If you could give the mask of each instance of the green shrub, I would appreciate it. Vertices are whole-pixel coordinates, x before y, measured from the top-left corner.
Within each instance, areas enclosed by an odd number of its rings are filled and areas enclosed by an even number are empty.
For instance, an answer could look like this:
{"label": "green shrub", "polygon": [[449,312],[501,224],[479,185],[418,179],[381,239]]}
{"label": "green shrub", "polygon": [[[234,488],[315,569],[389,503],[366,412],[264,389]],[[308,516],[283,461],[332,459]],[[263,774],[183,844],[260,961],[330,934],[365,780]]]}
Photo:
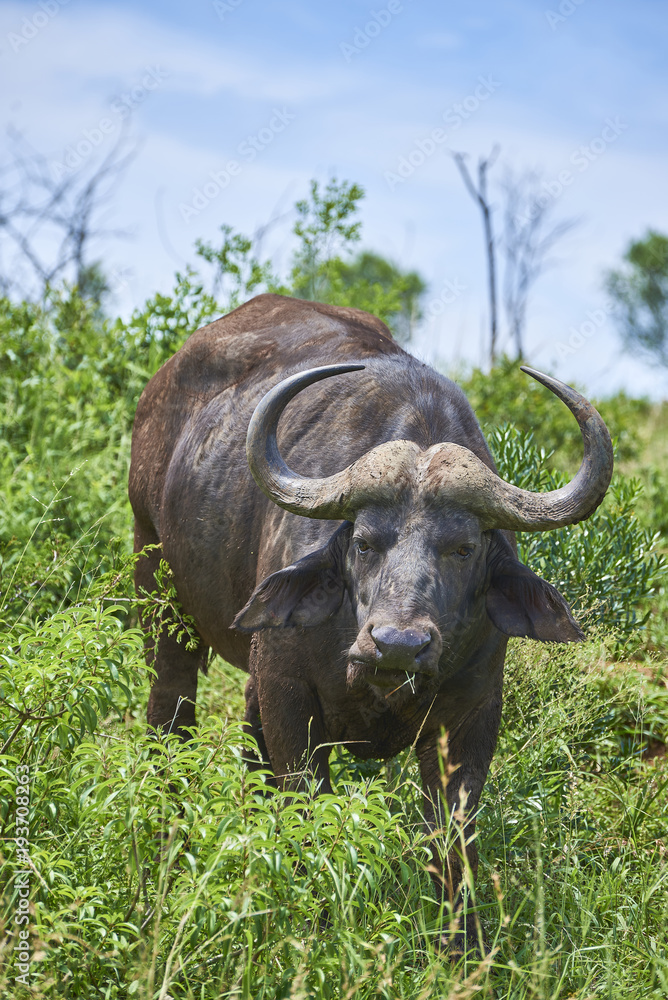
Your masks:
{"label": "green shrub", "polygon": [[29,751],[31,747],[41,746],[43,754],[48,754],[51,747],[72,748],[86,736],[96,732],[99,721],[115,710],[123,717],[123,706],[131,706],[133,685],[129,664],[143,651],[143,638],[139,630],[125,629],[119,615],[125,615],[125,609],[89,602],[84,606],[73,605],[33,625],[21,622],[3,631],[3,650],[0,654],[0,738],[3,754]]}
{"label": "green shrub", "polygon": [[[555,456],[555,467],[562,470],[581,456],[582,450],[580,431],[571,413],[538,382],[520,370],[520,361],[504,356],[490,373],[477,369],[457,378],[486,433],[497,426],[512,423],[524,434],[534,433],[541,447]],[[640,429],[650,414],[651,405],[648,400],[629,397],[626,393],[620,392],[610,398],[595,402],[616,443],[617,457],[624,460],[633,456],[640,445]]]}
{"label": "green shrub", "polygon": [[[518,534],[518,547],[520,558],[562,592],[586,627],[601,626],[627,635],[642,622],[643,616],[639,610],[662,578],[665,568],[665,559],[657,550],[658,536],[641,526],[634,510],[642,494],[642,486],[638,480],[628,480],[618,474],[614,478],[605,500],[589,519],[569,527],[552,531]],[[548,469],[549,457],[544,448],[537,448],[532,433],[524,433],[509,424],[495,429],[487,436],[501,476],[521,488],[542,492],[561,487],[568,479]]]}
{"label": "green shrub", "polygon": [[97,575],[113,568],[118,554],[118,538],[126,552],[131,546],[132,522],[127,493],[131,432],[137,401],[150,377],[217,308],[191,272],[178,276],[172,296],[156,295],[126,323],[101,319],[95,307],[69,291],[54,292],[47,306],[16,304],[0,298],[0,574],[5,606],[0,616],[8,619],[50,613],[79,598]]}

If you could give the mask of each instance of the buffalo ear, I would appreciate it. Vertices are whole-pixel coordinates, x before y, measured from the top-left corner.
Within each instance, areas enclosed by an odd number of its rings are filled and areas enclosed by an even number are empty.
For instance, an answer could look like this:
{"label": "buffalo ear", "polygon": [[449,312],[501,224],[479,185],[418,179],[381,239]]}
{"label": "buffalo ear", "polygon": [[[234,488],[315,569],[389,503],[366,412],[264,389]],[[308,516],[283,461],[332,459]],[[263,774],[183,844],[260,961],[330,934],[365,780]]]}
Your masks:
{"label": "buffalo ear", "polygon": [[532,638],[542,641],[565,642],[575,642],[584,640],[584,634],[572,615],[569,606],[557,589],[539,577],[517,560],[513,558],[505,561],[494,573],[486,598],[487,612],[494,625],[506,635]]}
{"label": "buffalo ear", "polygon": [[269,576],[257,586],[247,604],[235,617],[232,627],[243,632],[251,632],[269,628],[278,628],[291,626],[312,627],[322,624],[338,611],[343,599],[345,587],[341,570],[343,562],[341,555],[350,525],[344,524],[332,537],[324,547],[306,556],[295,563]]}

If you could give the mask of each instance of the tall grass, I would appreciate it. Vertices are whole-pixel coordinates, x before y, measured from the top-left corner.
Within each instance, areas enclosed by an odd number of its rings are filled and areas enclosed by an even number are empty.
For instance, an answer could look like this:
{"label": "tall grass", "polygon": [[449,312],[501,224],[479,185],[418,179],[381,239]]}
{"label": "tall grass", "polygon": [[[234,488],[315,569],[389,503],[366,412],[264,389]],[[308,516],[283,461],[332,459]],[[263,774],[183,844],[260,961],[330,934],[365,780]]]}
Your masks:
{"label": "tall grass", "polygon": [[[220,686],[239,704],[242,686],[220,662],[203,688],[202,722],[193,745],[147,739],[136,713],[146,694],[139,634],[122,628],[112,608],[93,602],[54,615],[34,631],[21,627],[2,666],[0,803],[4,837],[11,837],[17,763],[31,765],[31,817],[33,986],[41,997],[351,997],[502,996],[522,998],[661,996],[668,985],[665,927],[668,914],[665,817],[668,800],[668,773],[661,758],[643,759],[650,737],[668,739],[668,696],[610,665],[604,640],[560,651],[513,641],[509,661],[505,720],[479,820],[481,869],[476,891],[477,910],[492,952],[485,961],[472,955],[454,965],[437,945],[452,916],[436,899],[426,870],[430,844],[421,822],[416,762],[408,752],[395,768],[360,766],[342,750],[334,762],[335,795],[285,794],[268,787],[262,773],[248,772],[243,757],[253,751],[237,723],[206,713]],[[20,866],[8,840],[2,868],[6,930],[11,932],[17,899],[12,872]],[[3,953],[4,989],[12,984],[12,934]]]}

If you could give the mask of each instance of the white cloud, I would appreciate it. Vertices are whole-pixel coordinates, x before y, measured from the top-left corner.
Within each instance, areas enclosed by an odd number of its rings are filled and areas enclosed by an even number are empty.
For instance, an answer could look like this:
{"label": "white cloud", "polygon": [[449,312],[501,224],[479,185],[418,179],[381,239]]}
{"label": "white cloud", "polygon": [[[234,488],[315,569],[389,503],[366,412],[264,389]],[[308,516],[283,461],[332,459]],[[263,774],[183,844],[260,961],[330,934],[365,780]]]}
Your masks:
{"label": "white cloud", "polygon": [[[110,86],[121,87],[128,85],[149,66],[160,65],[170,74],[166,90],[197,96],[233,95],[238,99],[277,101],[298,101],[331,96],[350,87],[350,75],[342,64],[314,74],[309,68],[287,63],[280,72],[260,58],[227,42],[224,30],[212,12],[209,38],[187,33],[142,14],[111,6],[79,7],[74,4],[64,8],[26,45],[17,52],[6,52],[5,57],[19,91],[41,90],[45,80],[72,98],[83,96],[79,90],[82,79],[96,95],[107,94]],[[20,27],[27,7],[14,3],[4,4],[0,16],[0,38]],[[51,94],[42,92],[48,101]]]}

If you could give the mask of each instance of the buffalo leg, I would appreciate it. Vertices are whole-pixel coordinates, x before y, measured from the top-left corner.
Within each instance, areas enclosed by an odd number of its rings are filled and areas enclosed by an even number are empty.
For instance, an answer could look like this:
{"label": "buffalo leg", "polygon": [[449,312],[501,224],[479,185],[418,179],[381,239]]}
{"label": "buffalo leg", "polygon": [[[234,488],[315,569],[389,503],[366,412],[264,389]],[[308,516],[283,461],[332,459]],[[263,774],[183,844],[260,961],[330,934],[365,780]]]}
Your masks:
{"label": "buffalo leg", "polygon": [[[142,621],[146,637],[145,643],[147,664],[153,667],[156,673],[152,683],[147,712],[147,720],[150,728],[168,733],[177,733],[184,741],[191,737],[186,730],[196,724],[195,706],[199,668],[203,666],[206,659],[207,649],[201,642],[195,650],[187,650],[184,642],[178,642],[176,636],[170,636],[164,623],[155,642],[148,617],[144,613]],[[138,558],[135,569],[135,586],[139,597],[156,590],[155,576],[161,557],[161,549],[152,549]],[[136,523],[135,530],[135,552],[140,552],[146,545],[156,545],[159,541],[152,529],[148,530]]]}
{"label": "buffalo leg", "polygon": [[[459,730],[439,742],[433,737],[417,746],[424,794],[424,812],[426,823],[434,835],[432,851],[432,878],[439,895],[456,909],[461,905],[466,866],[474,881],[478,870],[478,850],[474,839],[477,807],[494,752],[501,715],[501,692]],[[454,951],[478,945],[476,924],[469,922],[465,935],[459,931],[451,945]],[[446,833],[450,817],[454,819],[455,825]],[[451,841],[450,850],[445,850],[444,837]],[[444,936],[443,944],[450,944]]]}
{"label": "buffalo leg", "polygon": [[[317,700],[305,684],[274,676],[264,674],[261,683],[257,683],[253,663],[256,647],[251,652],[251,675],[246,687],[246,727],[252,731],[265,758],[269,762],[279,789],[303,791],[308,787],[309,779],[314,778],[319,783],[318,792],[332,793],[329,768],[330,747],[323,745],[325,739]],[[319,932],[325,932],[330,924],[329,910],[323,902],[318,917]],[[298,864],[298,870],[305,878],[309,871],[304,861]]]}
{"label": "buffalo leg", "polygon": [[[283,677],[265,661],[261,678],[255,674],[252,651],[251,656],[251,679],[247,687],[247,719],[259,710],[262,741],[279,787],[301,790],[307,787],[309,778],[315,777],[319,783],[319,792],[332,792],[329,771],[330,747],[324,745],[326,740],[318,701],[306,684],[293,678]],[[252,696],[248,700],[249,688]]]}
{"label": "buffalo leg", "polygon": [[244,728],[247,733],[252,736],[257,744],[259,755],[255,754],[245,757],[246,763],[250,770],[271,769],[271,760],[267,748],[261,718],[258,694],[255,680],[252,676],[248,681],[245,688],[246,709],[244,717]]}
{"label": "buffalo leg", "polygon": [[[260,708],[265,744],[278,787],[302,790],[306,788],[311,777],[319,782],[319,792],[332,792],[329,770],[329,747],[322,745],[325,738],[318,720],[319,713],[317,703],[304,692],[299,695],[292,689],[289,703],[268,699],[264,702],[267,708],[264,712],[262,695],[260,699]],[[268,724],[264,724],[265,717],[271,720]]]}

